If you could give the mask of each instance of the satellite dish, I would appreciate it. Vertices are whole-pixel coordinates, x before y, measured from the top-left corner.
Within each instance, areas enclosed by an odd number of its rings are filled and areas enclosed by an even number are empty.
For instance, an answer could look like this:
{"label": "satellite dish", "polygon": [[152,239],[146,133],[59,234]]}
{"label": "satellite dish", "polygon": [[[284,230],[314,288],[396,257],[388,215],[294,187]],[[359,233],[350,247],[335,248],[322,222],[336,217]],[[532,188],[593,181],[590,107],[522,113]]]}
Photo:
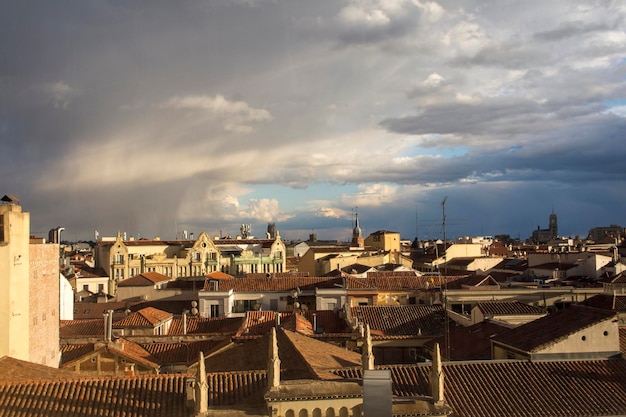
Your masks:
{"label": "satellite dish", "polygon": [[197,315],[198,313],[198,309],[196,308],[192,308],[191,310],[191,314],[193,315]]}
{"label": "satellite dish", "polygon": [[195,308],[195,306],[196,308],[198,304],[195,300],[191,302],[191,306]]}
{"label": "satellite dish", "polygon": [[294,308],[298,309],[300,307],[300,303],[299,302],[295,302],[294,304]]}

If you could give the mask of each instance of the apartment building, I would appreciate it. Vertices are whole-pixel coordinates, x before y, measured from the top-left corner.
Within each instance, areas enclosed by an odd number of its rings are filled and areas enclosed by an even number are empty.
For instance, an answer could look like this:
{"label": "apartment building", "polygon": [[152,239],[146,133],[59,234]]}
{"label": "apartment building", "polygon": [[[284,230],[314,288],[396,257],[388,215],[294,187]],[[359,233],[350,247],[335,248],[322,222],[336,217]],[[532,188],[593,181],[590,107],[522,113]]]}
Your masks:
{"label": "apartment building", "polygon": [[20,201],[17,197],[6,195],[0,201],[0,284],[3,289],[0,299],[0,357],[7,356],[57,368],[59,359],[59,319],[60,299],[59,244],[45,244],[43,239],[30,239],[30,213],[22,210]]}
{"label": "apartment building", "polygon": [[183,278],[201,278],[210,272],[220,271],[235,276],[242,276],[247,273],[268,273],[283,272],[286,265],[286,247],[278,234],[275,238],[259,239],[254,238],[240,239],[212,239],[204,232],[195,240],[171,240],[123,239],[119,232],[115,241],[99,241],[96,245],[94,252],[96,268],[101,268],[110,276],[108,293],[115,296],[118,282],[130,277],[149,272],[156,272],[174,279]]}

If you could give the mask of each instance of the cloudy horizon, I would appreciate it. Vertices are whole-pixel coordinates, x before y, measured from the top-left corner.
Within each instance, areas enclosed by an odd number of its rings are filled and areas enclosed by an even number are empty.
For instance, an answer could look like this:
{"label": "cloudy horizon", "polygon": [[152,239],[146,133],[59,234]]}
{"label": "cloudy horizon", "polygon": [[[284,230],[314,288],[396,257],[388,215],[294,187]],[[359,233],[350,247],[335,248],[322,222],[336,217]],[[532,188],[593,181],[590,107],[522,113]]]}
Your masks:
{"label": "cloudy horizon", "polygon": [[67,240],[93,239],[95,229],[107,237],[121,231],[134,236],[172,238],[183,231],[237,235],[240,223],[252,224],[252,234],[262,236],[272,221],[285,239],[306,239],[313,232],[321,239],[349,239],[356,209],[365,234],[383,229],[399,231],[404,239],[442,237],[442,200],[446,198],[446,227],[448,237],[506,234],[526,240],[537,227],[547,228],[550,212],[558,214],[560,235],[585,236],[592,226],[626,225],[626,145],[626,4],[608,0],[502,1],[406,0],[283,1],[279,0],[92,1],[64,0],[53,3],[33,0],[0,3],[0,193],[18,196],[31,216],[31,232],[44,237],[49,229],[62,225]]}

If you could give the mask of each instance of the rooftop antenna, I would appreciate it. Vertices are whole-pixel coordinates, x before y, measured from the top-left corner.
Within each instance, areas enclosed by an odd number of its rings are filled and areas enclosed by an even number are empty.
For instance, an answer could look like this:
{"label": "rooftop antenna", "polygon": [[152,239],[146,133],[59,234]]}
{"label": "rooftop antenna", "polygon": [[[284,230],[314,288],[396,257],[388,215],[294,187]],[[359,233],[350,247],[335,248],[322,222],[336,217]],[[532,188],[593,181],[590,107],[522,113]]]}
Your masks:
{"label": "rooftop antenna", "polygon": [[446,360],[450,362],[450,347],[449,326],[449,322],[447,314],[447,253],[446,230],[446,222],[445,205],[447,200],[447,196],[441,201],[442,215],[443,246],[444,254],[443,252],[444,270],[443,294],[444,316],[444,336],[445,342]]}

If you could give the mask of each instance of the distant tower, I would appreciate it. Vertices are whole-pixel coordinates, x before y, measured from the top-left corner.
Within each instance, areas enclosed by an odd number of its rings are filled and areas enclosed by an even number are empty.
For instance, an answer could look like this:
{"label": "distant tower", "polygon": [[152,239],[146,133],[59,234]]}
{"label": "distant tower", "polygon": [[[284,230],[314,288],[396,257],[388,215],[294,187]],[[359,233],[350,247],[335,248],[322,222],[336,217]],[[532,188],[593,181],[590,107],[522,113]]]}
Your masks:
{"label": "distant tower", "polygon": [[275,223],[268,223],[267,230],[268,237],[272,239],[276,238],[277,234],[277,230],[276,225]]}
{"label": "distant tower", "polygon": [[364,246],[364,239],[362,235],[362,231],[359,224],[358,216],[358,212],[356,212],[355,215],[355,226],[353,229],[351,245],[351,247],[363,248]]}
{"label": "distant tower", "polygon": [[554,212],[554,211],[550,214],[549,219],[549,229],[548,227],[551,237],[552,238],[557,238],[558,236],[558,229],[557,216]]}

